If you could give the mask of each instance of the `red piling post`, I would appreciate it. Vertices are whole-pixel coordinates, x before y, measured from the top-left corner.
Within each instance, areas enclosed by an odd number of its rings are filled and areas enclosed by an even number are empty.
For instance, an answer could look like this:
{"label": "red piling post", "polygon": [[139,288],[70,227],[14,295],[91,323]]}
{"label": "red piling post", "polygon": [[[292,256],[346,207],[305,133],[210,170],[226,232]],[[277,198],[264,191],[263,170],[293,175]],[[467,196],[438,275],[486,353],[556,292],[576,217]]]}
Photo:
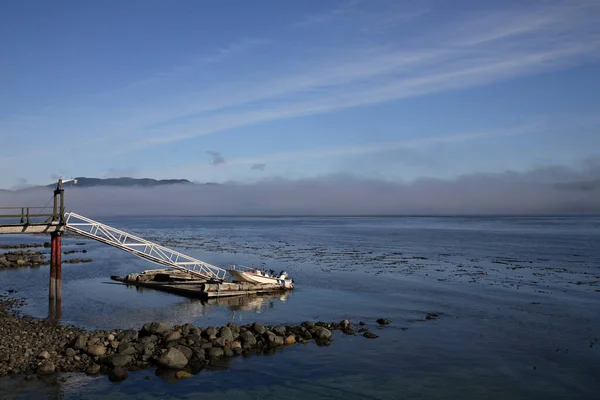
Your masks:
{"label": "red piling post", "polygon": [[62,252],[61,235],[57,233],[56,238],[56,268],[55,272],[56,286],[56,298],[58,302],[62,300]]}
{"label": "red piling post", "polygon": [[56,287],[56,282],[57,260],[57,248],[58,250],[57,242],[58,234],[54,231],[51,235],[51,246],[50,269],[49,292],[49,300],[53,301],[55,297]]}

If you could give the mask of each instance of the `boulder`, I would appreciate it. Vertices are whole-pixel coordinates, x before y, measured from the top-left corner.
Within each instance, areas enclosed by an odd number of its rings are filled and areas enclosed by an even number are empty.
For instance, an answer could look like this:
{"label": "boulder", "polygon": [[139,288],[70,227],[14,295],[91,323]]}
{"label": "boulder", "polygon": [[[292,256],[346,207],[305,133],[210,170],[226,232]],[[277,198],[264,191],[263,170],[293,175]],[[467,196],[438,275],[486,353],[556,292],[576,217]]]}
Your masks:
{"label": "boulder", "polygon": [[376,322],[380,325],[386,325],[391,323],[391,320],[383,318],[378,318]]}
{"label": "boulder", "polygon": [[179,369],[183,368],[188,364],[188,360],[182,352],[178,349],[174,347],[171,347],[161,355],[157,361],[160,366],[167,368],[175,369]]}
{"label": "boulder", "polygon": [[55,371],[55,366],[53,362],[49,361],[44,361],[43,363],[38,366],[37,373],[41,375],[46,375],[53,374]]}
{"label": "boulder", "polygon": [[286,332],[286,328],[283,326],[278,326],[274,328],[273,327],[273,332],[280,336],[285,336]]}
{"label": "boulder", "polygon": [[252,325],[252,329],[256,334],[261,335],[265,333],[267,329],[264,326],[259,323],[255,323]]}
{"label": "boulder", "polygon": [[102,360],[103,364],[114,368],[115,367],[124,367],[131,363],[133,361],[133,357],[131,355],[115,354],[117,355],[112,355],[104,357]]}
{"label": "boulder", "polygon": [[233,334],[230,328],[226,326],[223,326],[219,332],[219,337],[222,338],[227,341],[233,341]]}
{"label": "boulder", "polygon": [[122,332],[118,337],[119,341],[121,342],[125,342],[134,341],[138,339],[138,331],[136,330],[130,329],[132,330],[127,330]]}
{"label": "boulder", "polygon": [[181,337],[181,333],[178,331],[171,331],[165,338],[165,340],[166,342],[175,341],[179,340]]}
{"label": "boulder", "polygon": [[94,375],[99,373],[101,369],[100,365],[94,363],[87,368],[85,372],[88,375]]}
{"label": "boulder", "polygon": [[209,357],[214,358],[222,357],[224,354],[224,352],[222,348],[218,348],[214,347],[209,350],[209,354],[208,352]]}
{"label": "boulder", "polygon": [[208,327],[204,332],[204,334],[206,337],[211,339],[216,337],[218,330],[214,327]]}
{"label": "boulder", "polygon": [[180,351],[186,358],[188,360],[189,360],[193,357],[194,353],[192,349],[186,346],[181,345],[177,344],[178,345],[174,345],[173,347]]}
{"label": "boulder", "polygon": [[86,351],[88,355],[97,356],[101,356],[105,354],[106,352],[106,347],[103,345],[98,344],[96,345],[92,345],[88,347]]}
{"label": "boulder", "polygon": [[85,349],[87,346],[88,337],[84,335],[79,335],[73,342],[73,348],[77,350]]}
{"label": "boulder", "polygon": [[115,367],[108,373],[109,379],[109,380],[113,382],[118,382],[124,380],[128,377],[128,371],[120,367]]}
{"label": "boulder", "polygon": [[287,345],[291,345],[296,343],[296,340],[294,335],[290,335],[285,338],[285,344]]}
{"label": "boulder", "polygon": [[137,353],[138,352],[143,352],[145,348],[145,344],[141,344],[137,343],[138,344],[128,343],[121,343],[117,349],[117,353],[127,355],[132,355]]}
{"label": "boulder", "polygon": [[327,329],[323,327],[317,327],[315,330],[315,337],[321,341],[327,341],[331,339],[332,333]]}
{"label": "boulder", "polygon": [[147,333],[149,334],[153,334],[161,336],[163,336],[167,334],[172,331],[172,327],[168,324],[163,322],[151,322],[153,323],[148,323],[143,326],[142,330]]}
{"label": "boulder", "polygon": [[256,345],[257,342],[255,337],[253,333],[249,331],[244,331],[240,336],[240,338],[246,347]]}

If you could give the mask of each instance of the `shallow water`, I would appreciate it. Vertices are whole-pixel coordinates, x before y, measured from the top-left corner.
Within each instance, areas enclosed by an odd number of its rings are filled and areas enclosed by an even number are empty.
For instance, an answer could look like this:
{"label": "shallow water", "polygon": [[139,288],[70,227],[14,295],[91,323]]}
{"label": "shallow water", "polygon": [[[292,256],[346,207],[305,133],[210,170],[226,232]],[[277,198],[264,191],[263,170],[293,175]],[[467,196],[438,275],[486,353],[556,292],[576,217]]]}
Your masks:
{"label": "shallow water", "polygon": [[[600,297],[600,218],[588,217],[420,218],[146,218],[100,219],[106,223],[172,247],[216,265],[239,263],[289,271],[295,279],[298,289],[286,295],[214,302],[207,302],[110,283],[109,277],[155,267],[143,260],[102,244],[74,237],[63,240],[65,250],[86,248],[94,263],[63,265],[63,298],[61,322],[89,328],[139,328],[143,323],[156,320],[205,326],[232,322],[295,323],[305,320],[362,320],[381,337],[376,340],[335,334],[332,346],[297,345],[273,355],[234,359],[223,370],[205,371],[187,380],[174,382],[149,370],[131,374],[129,379],[115,386],[106,377],[94,378],[68,373],[66,382],[26,382],[8,378],[0,381],[0,390],[9,398],[171,398],[197,398],[199,393],[231,398],[447,398],[595,398],[600,386],[596,371],[600,356],[600,323],[597,310]],[[42,318],[47,316],[48,266],[35,269],[0,271],[0,290],[15,290],[29,300],[22,313]],[[43,242],[44,237],[2,236],[2,243]],[[377,317],[391,318],[392,324],[382,328],[375,326]],[[439,319],[424,320],[428,312],[441,312]],[[79,253],[62,258],[82,257]]]}

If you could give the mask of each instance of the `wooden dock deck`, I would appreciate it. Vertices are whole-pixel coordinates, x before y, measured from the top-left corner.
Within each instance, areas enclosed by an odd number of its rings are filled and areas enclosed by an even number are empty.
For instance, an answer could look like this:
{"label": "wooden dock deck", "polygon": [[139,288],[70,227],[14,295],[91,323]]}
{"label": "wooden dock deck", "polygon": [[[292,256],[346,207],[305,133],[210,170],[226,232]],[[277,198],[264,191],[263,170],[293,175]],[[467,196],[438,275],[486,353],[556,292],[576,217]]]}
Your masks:
{"label": "wooden dock deck", "polygon": [[196,280],[185,274],[170,270],[152,270],[137,274],[131,274],[125,277],[111,276],[111,279],[129,285],[140,287],[149,288],[190,297],[194,297],[206,299],[224,297],[264,294],[283,292],[287,290],[280,285],[274,284],[253,284],[245,282],[218,282],[203,280]]}

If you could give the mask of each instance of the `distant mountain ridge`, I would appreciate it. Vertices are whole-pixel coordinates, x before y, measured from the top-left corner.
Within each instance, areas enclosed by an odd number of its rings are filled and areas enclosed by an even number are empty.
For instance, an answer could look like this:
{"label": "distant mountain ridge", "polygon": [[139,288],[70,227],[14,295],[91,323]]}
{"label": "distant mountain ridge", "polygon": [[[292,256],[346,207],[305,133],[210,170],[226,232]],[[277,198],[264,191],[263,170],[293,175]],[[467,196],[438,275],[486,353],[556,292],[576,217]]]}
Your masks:
{"label": "distant mountain ridge", "polygon": [[[65,183],[64,186],[85,187],[110,186],[117,187],[133,187],[137,186],[146,187],[150,187],[177,184],[192,184],[192,182],[186,179],[166,179],[158,180],[150,178],[133,178],[129,177],[111,178],[98,178],[76,177],[77,183],[75,186],[72,182]],[[53,183],[45,186],[49,187],[55,187],[57,183]]]}

